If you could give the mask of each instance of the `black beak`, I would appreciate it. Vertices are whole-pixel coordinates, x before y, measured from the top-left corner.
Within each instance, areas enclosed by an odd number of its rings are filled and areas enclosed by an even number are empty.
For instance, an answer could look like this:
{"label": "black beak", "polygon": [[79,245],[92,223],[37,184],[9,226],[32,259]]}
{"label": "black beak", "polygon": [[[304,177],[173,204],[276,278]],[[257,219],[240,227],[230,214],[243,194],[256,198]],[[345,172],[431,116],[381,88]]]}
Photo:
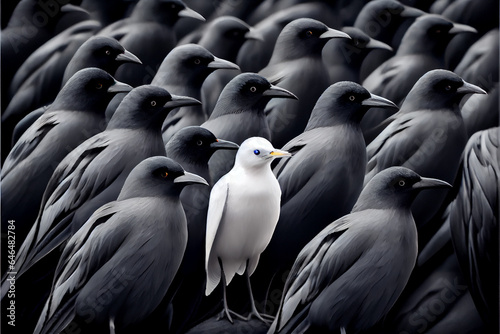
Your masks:
{"label": "black beak", "polygon": [[115,93],[128,92],[132,90],[134,88],[129,85],[125,83],[119,81],[115,81],[115,84],[114,84],[108,88],[107,92],[110,93]]}
{"label": "black beak", "polygon": [[167,102],[164,106],[164,108],[172,109],[185,106],[201,105],[200,101],[191,97],[183,96],[171,95],[171,100]]}
{"label": "black beak", "polygon": [[230,141],[220,140],[222,139],[217,139],[217,141],[210,144],[210,147],[215,150],[224,149],[236,150],[240,147],[237,144]]}
{"label": "black beak", "polygon": [[127,50],[125,50],[124,53],[121,53],[117,55],[115,59],[116,61],[126,63],[126,62],[133,63],[142,64],[141,60],[136,56],[132,53]]}
{"label": "black beak", "polygon": [[290,98],[298,100],[298,97],[289,91],[287,90],[277,86],[271,85],[272,86],[265,91],[264,91],[262,95],[265,96],[279,98]]}
{"label": "black beak", "polygon": [[364,100],[361,104],[367,106],[371,107],[386,108],[392,108],[399,109],[398,106],[391,101],[387,99],[377,95],[371,93],[371,97]]}

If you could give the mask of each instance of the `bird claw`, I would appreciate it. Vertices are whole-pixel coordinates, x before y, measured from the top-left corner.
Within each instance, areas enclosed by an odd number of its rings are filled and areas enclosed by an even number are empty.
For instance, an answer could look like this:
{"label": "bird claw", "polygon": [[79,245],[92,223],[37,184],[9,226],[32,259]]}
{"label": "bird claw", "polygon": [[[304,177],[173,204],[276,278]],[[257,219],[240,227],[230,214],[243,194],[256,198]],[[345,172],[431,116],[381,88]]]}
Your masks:
{"label": "bird claw", "polygon": [[260,314],[260,313],[256,311],[252,311],[248,316],[246,319],[246,321],[248,321],[253,317],[258,319],[265,323],[267,325],[271,325],[275,318],[275,317],[272,316],[267,314]]}
{"label": "bird claw", "polygon": [[231,310],[227,309],[223,309],[217,318],[217,321],[219,321],[223,319],[223,318],[227,318],[232,325],[234,322],[234,321],[231,315],[241,320],[248,321],[248,319],[237,313]]}

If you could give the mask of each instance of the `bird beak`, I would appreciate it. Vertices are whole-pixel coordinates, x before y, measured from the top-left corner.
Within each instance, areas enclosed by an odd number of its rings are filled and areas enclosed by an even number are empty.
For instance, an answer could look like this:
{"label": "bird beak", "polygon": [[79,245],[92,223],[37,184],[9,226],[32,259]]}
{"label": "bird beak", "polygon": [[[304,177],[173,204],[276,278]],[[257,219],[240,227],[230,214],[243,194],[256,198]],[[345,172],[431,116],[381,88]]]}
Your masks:
{"label": "bird beak", "polygon": [[377,95],[371,93],[371,97],[364,100],[361,104],[365,106],[383,108],[392,108],[399,109],[397,105],[391,101],[387,99]]}
{"label": "bird beak", "polygon": [[448,183],[444,181],[438,179],[432,178],[426,178],[422,177],[420,181],[416,183],[412,186],[413,189],[417,189],[438,188],[451,188],[452,186]]}
{"label": "bird beak", "polygon": [[231,69],[240,70],[240,67],[236,64],[226,60],[216,57],[214,57],[214,60],[208,64],[207,68],[218,69]]}
{"label": "bird beak", "polygon": [[328,30],[320,35],[319,38],[323,39],[340,38],[344,38],[351,39],[351,37],[347,34],[341,31],[330,28]]}
{"label": "bird beak", "polygon": [[454,23],[452,28],[450,29],[448,33],[451,34],[456,34],[466,32],[477,33],[477,30],[474,28],[470,26],[463,24]]}
{"label": "bird beak", "polygon": [[247,39],[250,39],[255,40],[264,41],[264,37],[260,32],[253,28],[248,29],[250,30],[243,36]]}
{"label": "bird beak", "polygon": [[368,43],[366,44],[365,48],[370,49],[384,49],[389,51],[393,51],[393,48],[387,44],[375,39],[370,39]]}
{"label": "bird beak", "polygon": [[208,186],[209,186],[208,182],[203,178],[202,177],[195,174],[191,173],[185,171],[184,174],[175,178],[173,182],[176,183],[194,184],[202,184]]}
{"label": "bird beak", "polygon": [[277,158],[289,157],[292,156],[291,153],[290,153],[286,151],[275,149],[269,153],[272,157]]}
{"label": "bird beak", "polygon": [[119,62],[126,62],[142,64],[141,60],[135,55],[129,51],[125,49],[124,53],[121,53],[116,56],[115,60]]}
{"label": "bird beak", "polygon": [[457,89],[457,93],[462,94],[487,94],[487,92],[481,88],[473,84],[472,84],[465,81],[464,82],[463,86],[462,86]]}
{"label": "bird beak", "polygon": [[60,11],[64,13],[74,12],[78,12],[83,13],[90,15],[90,13],[84,9],[82,7],[70,4],[67,4],[60,7]]}
{"label": "bird beak", "polygon": [[172,109],[184,106],[186,106],[201,105],[202,103],[198,100],[191,97],[183,96],[171,95],[171,100],[167,102],[164,106],[164,108]]}
{"label": "bird beak", "polygon": [[280,87],[272,85],[270,85],[272,86],[265,91],[264,91],[262,95],[265,96],[281,98],[290,98],[298,100],[298,97],[289,91]]}
{"label": "bird beak", "polygon": [[217,141],[213,143],[210,144],[210,147],[213,149],[217,150],[222,149],[227,149],[236,150],[240,147],[237,144],[230,141],[223,140],[221,139],[217,139]]}
{"label": "bird beak", "polygon": [[110,93],[117,93],[128,92],[132,90],[134,88],[129,85],[125,83],[119,81],[115,81],[115,83],[108,88],[107,92]]}
{"label": "bird beak", "polygon": [[401,13],[400,14],[401,17],[408,18],[415,18],[420,16],[424,14],[424,12],[423,11],[413,7],[407,6],[405,6],[405,7]]}
{"label": "bird beak", "polygon": [[179,18],[180,17],[192,18],[194,19],[205,22],[206,20],[202,15],[192,9],[188,7],[187,7],[183,9],[178,13]]}

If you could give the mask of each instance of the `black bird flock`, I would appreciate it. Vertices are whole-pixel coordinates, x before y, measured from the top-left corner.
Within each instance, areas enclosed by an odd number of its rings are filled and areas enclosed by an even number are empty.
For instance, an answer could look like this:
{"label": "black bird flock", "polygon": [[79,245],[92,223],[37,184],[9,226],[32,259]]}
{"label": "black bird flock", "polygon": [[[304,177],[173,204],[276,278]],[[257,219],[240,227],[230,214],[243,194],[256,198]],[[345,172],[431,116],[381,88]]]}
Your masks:
{"label": "black bird flock", "polygon": [[297,0],[18,0],[2,2],[1,59],[1,332],[53,334],[190,333],[499,334],[499,225],[500,197],[499,0],[357,0],[349,1]]}

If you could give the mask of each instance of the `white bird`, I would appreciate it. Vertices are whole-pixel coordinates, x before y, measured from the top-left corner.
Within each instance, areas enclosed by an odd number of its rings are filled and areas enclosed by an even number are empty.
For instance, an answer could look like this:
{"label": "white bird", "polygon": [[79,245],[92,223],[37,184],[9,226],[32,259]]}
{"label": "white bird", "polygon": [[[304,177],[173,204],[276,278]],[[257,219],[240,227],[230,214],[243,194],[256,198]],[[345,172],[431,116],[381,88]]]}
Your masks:
{"label": "white bird", "polygon": [[[229,321],[233,322],[230,313],[244,320],[249,320],[252,315],[265,322],[256,309],[249,278],[256,269],[260,255],[265,249],[270,241],[278,221],[280,212],[281,190],[279,184],[270,167],[272,161],[276,158],[288,157],[292,155],[285,151],[275,149],[269,141],[261,137],[251,137],[244,141],[237,152],[234,167],[216,183],[211,191],[207,219],[206,248],[206,258],[205,265],[207,276],[206,295],[211,294],[222,278],[224,308],[222,316],[226,315]],[[227,308],[226,288],[236,273],[246,276],[251,302],[251,312],[246,319]]]}

